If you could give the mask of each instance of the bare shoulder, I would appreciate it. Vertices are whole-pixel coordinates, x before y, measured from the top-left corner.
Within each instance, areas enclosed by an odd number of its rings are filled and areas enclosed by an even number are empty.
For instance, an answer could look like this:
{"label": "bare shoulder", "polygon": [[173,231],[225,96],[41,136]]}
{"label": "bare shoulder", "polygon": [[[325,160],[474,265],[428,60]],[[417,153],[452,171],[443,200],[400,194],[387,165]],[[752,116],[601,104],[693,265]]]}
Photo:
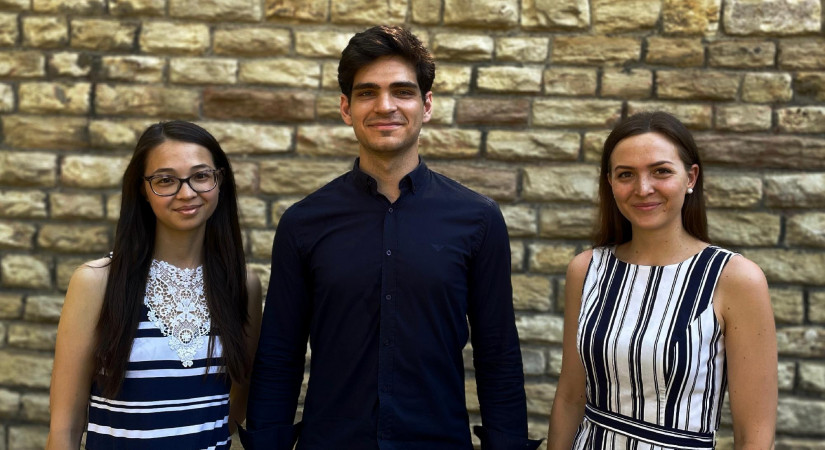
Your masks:
{"label": "bare shoulder", "polygon": [[99,291],[104,292],[109,272],[110,264],[110,259],[105,257],[95,260],[86,262],[76,268],[70,280],[69,288],[71,289],[74,286],[92,292]]}
{"label": "bare shoulder", "polygon": [[109,258],[102,258],[97,260],[87,262],[77,267],[70,280],[65,297],[61,321],[75,319],[78,323],[92,326],[96,325],[103,303],[109,271]]}
{"label": "bare shoulder", "polygon": [[733,319],[752,318],[758,315],[772,315],[768,285],[765,275],[757,264],[740,255],[736,255],[730,259],[723,269],[718,282],[714,296],[717,312],[721,314],[723,324]]}
{"label": "bare shoulder", "polygon": [[723,269],[720,278],[718,287],[726,292],[750,292],[763,289],[767,292],[767,280],[762,270],[757,264],[741,255],[736,255],[730,259]]}

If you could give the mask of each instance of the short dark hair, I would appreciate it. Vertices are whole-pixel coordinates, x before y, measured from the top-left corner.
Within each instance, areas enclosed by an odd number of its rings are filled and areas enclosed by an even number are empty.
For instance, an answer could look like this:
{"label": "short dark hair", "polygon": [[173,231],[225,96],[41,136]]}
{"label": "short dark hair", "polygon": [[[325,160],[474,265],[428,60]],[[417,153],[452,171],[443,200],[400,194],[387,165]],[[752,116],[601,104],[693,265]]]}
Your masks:
{"label": "short dark hair", "polygon": [[338,82],[342,93],[351,100],[354,78],[358,70],[379,58],[387,56],[400,56],[414,67],[419,87],[422,97],[431,90],[435,74],[435,63],[431,54],[417,37],[404,27],[380,25],[370,28],[354,35],[350,40],[347,46],[342,52],[338,68]]}
{"label": "short dark hair", "polygon": [[695,163],[699,168],[699,173],[691,194],[686,196],[681,212],[683,226],[689,234],[705,242],[710,242],[707,230],[707,222],[703,191],[703,168],[695,142],[689,130],[676,117],[664,112],[657,111],[638,113],[624,119],[612,130],[604,143],[599,181],[599,199],[598,218],[592,241],[594,247],[610,245],[618,245],[632,240],[632,230],[630,222],[622,215],[617,206],[608,179],[610,172],[610,159],[615,148],[619,142],[626,138],[651,132],[656,133],[668,139],[677,148],[679,156],[687,170]]}

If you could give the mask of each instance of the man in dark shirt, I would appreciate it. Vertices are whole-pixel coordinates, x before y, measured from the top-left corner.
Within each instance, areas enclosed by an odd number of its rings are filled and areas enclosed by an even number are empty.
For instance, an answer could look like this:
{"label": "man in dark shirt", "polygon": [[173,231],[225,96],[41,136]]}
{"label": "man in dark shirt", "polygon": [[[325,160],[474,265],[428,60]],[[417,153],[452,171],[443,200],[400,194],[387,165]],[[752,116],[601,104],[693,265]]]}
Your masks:
{"label": "man in dark shirt", "polygon": [[[414,35],[402,28],[380,26],[355,34],[342,54],[338,73],[343,121],[352,126],[360,145],[353,169],[289,208],[280,219],[273,247],[271,276],[249,398],[247,430],[240,433],[246,449],[289,449],[298,438],[298,449],[472,449],[465,399],[462,351],[472,331],[474,365],[483,426],[474,429],[485,449],[535,449],[540,442],[527,440],[526,408],[521,358],[512,304],[509,241],[502,215],[494,202],[429,169],[418,157],[418,140],[422,125],[430,119],[433,105],[431,88],[436,68],[431,55]],[[301,425],[293,425],[304,369],[307,338],[312,350],[309,380]]]}

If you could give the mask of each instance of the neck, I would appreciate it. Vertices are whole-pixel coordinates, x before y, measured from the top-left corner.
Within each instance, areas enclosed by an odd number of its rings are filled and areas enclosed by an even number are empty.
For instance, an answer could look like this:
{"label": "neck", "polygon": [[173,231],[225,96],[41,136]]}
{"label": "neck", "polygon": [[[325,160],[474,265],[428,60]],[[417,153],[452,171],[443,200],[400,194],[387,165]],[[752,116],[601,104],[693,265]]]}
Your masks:
{"label": "neck", "polygon": [[186,232],[169,230],[161,227],[156,228],[155,244],[153,250],[153,258],[165,261],[177,267],[184,268],[195,268],[203,263],[203,248],[205,232],[205,228],[202,227],[196,230]]}
{"label": "neck", "polygon": [[621,245],[617,248],[616,253],[622,260],[636,264],[649,265],[667,265],[682,261],[697,253],[708,244],[689,234],[680,226],[676,229],[650,230],[641,231],[634,228],[632,240]]}
{"label": "neck", "polygon": [[419,162],[417,149],[413,149],[399,154],[397,153],[386,155],[378,154],[361,148],[359,152],[359,169],[376,179],[378,192],[385,196],[391,203],[395,202],[400,195],[399,183],[404,176],[408,174],[416,168]]}

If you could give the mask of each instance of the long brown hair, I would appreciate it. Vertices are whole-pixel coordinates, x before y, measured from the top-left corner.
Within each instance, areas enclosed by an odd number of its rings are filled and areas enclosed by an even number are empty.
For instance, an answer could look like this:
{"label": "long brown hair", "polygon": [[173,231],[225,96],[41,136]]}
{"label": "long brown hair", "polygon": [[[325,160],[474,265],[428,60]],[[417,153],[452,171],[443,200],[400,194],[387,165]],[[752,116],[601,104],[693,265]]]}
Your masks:
{"label": "long brown hair", "polygon": [[681,122],[670,114],[658,111],[637,113],[620,122],[611,132],[604,143],[599,182],[599,199],[598,218],[592,240],[593,247],[621,244],[632,240],[632,228],[630,222],[622,215],[615,202],[608,179],[610,175],[610,159],[615,148],[620,141],[629,137],[651,132],[662,135],[676,146],[681,160],[688,170],[695,163],[699,168],[699,173],[691,194],[686,196],[681,213],[683,226],[689,234],[705,242],[710,242],[708,235],[706,213],[703,192],[703,168],[694,139],[691,134]]}
{"label": "long brown hair", "polygon": [[132,346],[135,338],[155,241],[156,218],[148,202],[143,199],[145,162],[150,151],[165,141],[170,140],[197,144],[207,149],[212,156],[217,169],[223,169],[217,207],[206,223],[203,251],[204,288],[212,326],[207,361],[212,360],[216,335],[220,339],[225,363],[232,381],[244,381],[250,371],[251,357],[245,338],[245,326],[249,319],[246,280],[246,267],[238,217],[237,196],[233,173],[227,157],[214,137],[200,126],[184,121],[171,121],[154,124],[147,128],[139,139],[132,157],[124,173],[120,216],[118,220],[101,314],[97,326],[98,341],[94,357],[95,365],[95,379],[104,396],[114,398],[118,393],[123,382]]}

